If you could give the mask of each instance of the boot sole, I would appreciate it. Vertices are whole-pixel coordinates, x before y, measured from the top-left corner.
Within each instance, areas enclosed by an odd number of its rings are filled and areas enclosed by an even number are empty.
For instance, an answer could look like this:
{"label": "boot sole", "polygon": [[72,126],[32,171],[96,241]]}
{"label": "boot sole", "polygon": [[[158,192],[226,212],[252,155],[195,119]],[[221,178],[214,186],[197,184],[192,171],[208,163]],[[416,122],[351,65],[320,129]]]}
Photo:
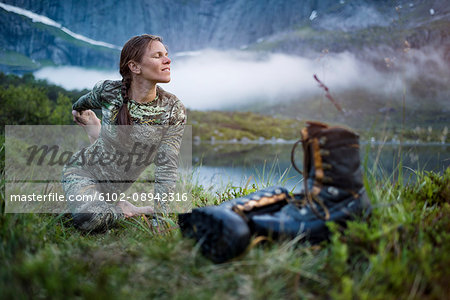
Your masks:
{"label": "boot sole", "polygon": [[250,231],[246,222],[241,217],[230,210],[219,207],[203,207],[205,208],[194,209],[192,213],[179,215],[179,223],[183,236],[195,239],[200,246],[202,254],[216,263],[222,263],[241,254],[248,246],[250,238]]}

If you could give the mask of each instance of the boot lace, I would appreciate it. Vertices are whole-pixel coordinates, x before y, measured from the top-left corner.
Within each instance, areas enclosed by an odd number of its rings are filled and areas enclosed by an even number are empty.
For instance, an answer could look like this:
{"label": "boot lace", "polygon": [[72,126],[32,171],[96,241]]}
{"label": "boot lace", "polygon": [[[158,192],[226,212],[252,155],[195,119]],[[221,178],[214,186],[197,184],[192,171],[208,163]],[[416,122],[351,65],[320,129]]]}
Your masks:
{"label": "boot lace", "polygon": [[[298,172],[303,175],[303,181],[304,191],[305,197],[299,201],[292,198],[291,201],[300,206],[304,206],[308,205],[313,213],[319,218],[323,220],[328,220],[330,217],[329,211],[328,209],[321,199],[314,194],[310,192],[307,184],[309,175],[306,169],[306,167],[309,157],[306,153],[304,153],[303,160],[303,171],[298,168],[295,162],[295,150],[299,143],[307,143],[308,145],[311,143],[310,139],[304,140],[303,137],[296,142],[295,142],[291,151],[291,162],[294,169]],[[321,214],[316,208],[315,202],[322,208],[325,214]]]}

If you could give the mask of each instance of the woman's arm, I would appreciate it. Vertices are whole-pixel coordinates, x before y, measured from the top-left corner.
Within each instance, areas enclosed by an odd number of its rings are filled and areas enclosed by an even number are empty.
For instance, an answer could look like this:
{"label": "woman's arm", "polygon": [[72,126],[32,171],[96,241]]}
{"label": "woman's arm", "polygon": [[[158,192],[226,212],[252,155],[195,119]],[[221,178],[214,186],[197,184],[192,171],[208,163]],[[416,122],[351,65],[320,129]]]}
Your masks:
{"label": "woman's arm", "polygon": [[90,109],[98,109],[102,107],[102,99],[101,94],[103,90],[105,87],[106,81],[99,81],[90,92],[82,96],[73,104],[72,109],[78,111],[82,111]]}
{"label": "woman's arm", "polygon": [[[164,129],[165,131],[161,144],[157,151],[157,155],[155,159],[156,168],[155,175],[155,186],[154,193],[162,198],[163,194],[174,193],[177,177],[178,163],[179,155],[186,119],[185,106],[179,101],[177,101],[173,109],[170,125]],[[159,207],[159,209],[164,209],[164,207]],[[156,208],[154,212],[158,212]]]}
{"label": "woman's arm", "polygon": [[88,135],[90,140],[91,144],[95,142],[98,138],[100,133],[101,125],[100,121],[95,114],[91,109],[101,108],[105,99],[101,95],[109,81],[99,81],[90,92],[86,94],[81,97],[73,104],[72,111],[74,122],[83,127]]}

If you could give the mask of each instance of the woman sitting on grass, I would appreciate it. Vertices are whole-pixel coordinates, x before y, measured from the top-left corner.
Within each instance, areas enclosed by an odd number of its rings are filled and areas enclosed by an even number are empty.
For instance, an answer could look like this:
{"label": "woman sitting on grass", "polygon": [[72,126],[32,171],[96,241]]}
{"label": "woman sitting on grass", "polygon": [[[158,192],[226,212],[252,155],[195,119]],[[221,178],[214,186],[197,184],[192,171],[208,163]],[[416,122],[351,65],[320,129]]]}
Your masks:
{"label": "woman sitting on grass", "polygon": [[[136,180],[145,168],[152,162],[156,164],[154,195],[173,192],[177,175],[178,156],[186,119],[185,108],[178,98],[159,87],[156,83],[168,83],[170,79],[170,60],[166,49],[160,37],[146,34],[130,39],[123,47],[120,59],[120,73],[124,79],[120,81],[105,80],[96,84],[92,91],[80,98],[73,106],[74,121],[85,129],[89,137],[91,145],[75,154],[70,163],[64,167],[62,182],[70,210],[76,227],[84,231],[103,231],[109,228],[119,219],[142,214],[152,214],[157,212],[153,206],[138,207],[124,200],[132,198],[124,193]],[[102,123],[91,109],[102,109]],[[86,200],[82,201],[70,201],[76,198]],[[164,211],[164,207],[160,203],[158,208]],[[115,126],[117,125],[134,125],[132,126]]]}

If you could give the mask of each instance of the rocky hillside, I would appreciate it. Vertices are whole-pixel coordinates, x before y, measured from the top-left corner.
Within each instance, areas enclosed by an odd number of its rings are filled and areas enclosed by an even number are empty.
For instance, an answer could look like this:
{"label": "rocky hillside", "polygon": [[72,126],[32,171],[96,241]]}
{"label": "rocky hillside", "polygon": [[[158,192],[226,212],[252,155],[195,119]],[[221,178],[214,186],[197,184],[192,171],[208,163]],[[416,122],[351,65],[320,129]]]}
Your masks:
{"label": "rocky hillside", "polygon": [[[0,4],[0,63],[4,71],[32,70],[50,64],[116,68],[118,49],[94,44],[78,39],[78,35],[119,46],[133,35],[144,33],[158,34],[164,37],[172,52],[189,51],[207,48],[218,48],[222,49],[237,48],[262,51],[277,51],[300,55],[325,50],[335,52],[347,51],[364,53],[369,48],[389,49],[401,46],[406,37],[413,48],[432,44],[440,46],[449,44],[449,10],[448,1],[442,0],[424,1],[420,0],[402,1],[332,0],[284,0],[200,0],[196,1],[174,0],[162,0],[150,3],[145,0],[126,1],[114,0],[93,1],[83,0],[48,0],[44,1],[22,0],[3,0]],[[55,27],[34,21],[28,16],[4,8],[6,4],[49,19],[60,25]],[[64,28],[78,34],[70,36]]]}
{"label": "rocky hillside", "polygon": [[[164,36],[174,51],[184,51],[207,47],[224,47],[228,48],[237,47],[255,42],[260,38],[274,34],[309,22],[310,17],[313,11],[327,14],[343,7],[347,7],[346,3],[340,4],[335,0],[300,0],[223,0],[219,1],[203,0],[194,1],[170,0],[148,1],[144,0],[128,1],[112,0],[100,1],[78,0],[50,0],[44,1],[22,0],[4,0],[5,3],[20,7],[48,17],[70,28],[74,31],[92,38],[116,44],[121,46],[130,36],[145,32],[150,32]],[[363,7],[370,6],[373,1],[359,0],[350,2],[356,2]],[[390,1],[378,1],[381,7],[392,6]],[[366,20],[361,20],[355,24],[359,27],[367,24]],[[353,9],[355,4],[349,4],[349,9]],[[388,14],[382,18],[389,18]],[[388,24],[389,20],[382,23]]]}

